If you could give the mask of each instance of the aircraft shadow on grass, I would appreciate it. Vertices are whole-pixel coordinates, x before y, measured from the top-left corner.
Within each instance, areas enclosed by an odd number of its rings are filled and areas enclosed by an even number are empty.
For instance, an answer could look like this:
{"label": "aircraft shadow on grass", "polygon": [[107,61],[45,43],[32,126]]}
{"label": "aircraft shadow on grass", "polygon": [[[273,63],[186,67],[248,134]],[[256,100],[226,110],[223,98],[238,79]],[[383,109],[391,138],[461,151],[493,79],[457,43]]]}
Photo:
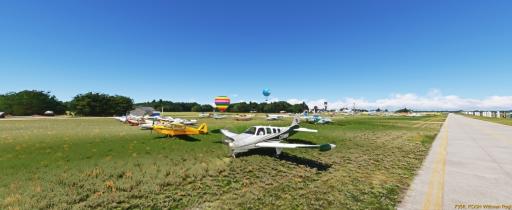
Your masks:
{"label": "aircraft shadow on grass", "polygon": [[327,171],[331,166],[330,164],[326,164],[319,161],[314,160],[303,157],[301,157],[287,153],[288,152],[282,152],[277,158],[275,153],[275,149],[269,148],[261,148],[257,149],[254,149],[247,152],[237,154],[237,158],[245,157],[255,155],[266,156],[275,158],[284,161],[288,162],[292,164],[299,165],[320,171]]}
{"label": "aircraft shadow on grass", "polygon": [[196,142],[201,140],[196,138],[195,138],[191,136],[183,135],[181,136],[173,136],[175,137],[161,136],[155,137],[155,139],[178,139],[190,142]]}
{"label": "aircraft shadow on grass", "polygon": [[213,129],[215,130],[211,130],[210,133],[216,134],[220,134],[220,132],[221,134],[220,129]]}
{"label": "aircraft shadow on grass", "polygon": [[[288,162],[293,164],[300,165],[320,171],[327,171],[332,165],[327,164],[314,160],[286,153],[287,152],[282,152],[280,156],[276,157],[275,149],[271,148],[259,148],[257,149],[253,149],[246,152],[240,153],[237,156],[237,158],[246,157],[255,155],[266,156],[276,158],[280,160]],[[307,144],[316,144],[310,141],[299,139],[288,139],[285,141],[290,143]],[[227,144],[222,140],[217,140],[212,143],[221,144]]]}
{"label": "aircraft shadow on grass", "polygon": [[284,140],[289,143],[304,144],[310,144],[312,145],[317,144],[311,141],[300,139],[286,139],[288,140]]}

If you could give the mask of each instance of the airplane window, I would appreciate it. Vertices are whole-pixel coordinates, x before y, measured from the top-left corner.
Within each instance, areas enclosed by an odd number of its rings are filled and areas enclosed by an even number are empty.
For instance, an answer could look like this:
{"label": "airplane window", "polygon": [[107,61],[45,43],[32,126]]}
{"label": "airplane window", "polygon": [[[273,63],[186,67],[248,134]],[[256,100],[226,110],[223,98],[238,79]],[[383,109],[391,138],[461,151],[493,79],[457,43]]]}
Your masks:
{"label": "airplane window", "polygon": [[265,135],[265,131],[264,128],[259,128],[257,134],[258,135]]}
{"label": "airplane window", "polygon": [[272,129],[270,128],[266,128],[267,134],[272,134]]}
{"label": "airplane window", "polygon": [[256,128],[255,127],[251,127],[244,132],[244,133],[254,135],[256,132]]}
{"label": "airplane window", "polygon": [[278,130],[279,134],[281,131],[279,128]]}
{"label": "airplane window", "polygon": [[276,128],[273,128],[273,133],[277,133],[277,132]]}

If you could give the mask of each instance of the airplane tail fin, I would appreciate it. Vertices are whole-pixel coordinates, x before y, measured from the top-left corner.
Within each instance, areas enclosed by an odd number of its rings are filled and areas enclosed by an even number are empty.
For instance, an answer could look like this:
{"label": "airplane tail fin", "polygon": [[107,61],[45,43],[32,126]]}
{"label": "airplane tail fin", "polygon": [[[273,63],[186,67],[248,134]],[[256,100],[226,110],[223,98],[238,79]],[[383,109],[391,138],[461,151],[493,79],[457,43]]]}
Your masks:
{"label": "airplane tail fin", "polygon": [[221,129],[220,132],[226,137],[225,142],[227,142],[227,143],[235,141],[235,137],[239,135],[238,134],[231,132],[225,129]]}
{"label": "airplane tail fin", "polygon": [[295,116],[292,122],[291,126],[299,125],[300,121],[300,117],[298,115],[296,116]]}
{"label": "airplane tail fin", "polygon": [[203,134],[208,133],[208,127],[206,123],[202,123],[199,127],[199,129],[198,127],[199,132]]}

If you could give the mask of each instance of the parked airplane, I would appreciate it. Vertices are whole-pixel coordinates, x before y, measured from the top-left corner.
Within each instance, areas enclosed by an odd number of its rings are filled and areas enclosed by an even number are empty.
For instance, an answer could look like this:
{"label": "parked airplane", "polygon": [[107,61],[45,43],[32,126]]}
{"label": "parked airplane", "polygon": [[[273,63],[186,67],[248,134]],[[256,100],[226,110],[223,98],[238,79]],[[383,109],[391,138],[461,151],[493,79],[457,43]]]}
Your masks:
{"label": "parked airplane", "polygon": [[187,125],[193,125],[197,124],[198,121],[194,119],[190,120],[178,118],[174,118],[173,122],[176,123]]}
{"label": "parked airplane", "polygon": [[208,133],[208,129],[206,123],[201,124],[198,128],[189,127],[189,126],[183,124],[177,123],[170,123],[172,124],[164,125],[157,125],[153,126],[153,130],[156,132],[169,136],[186,135],[193,135],[204,134]]}
{"label": "parked airplane", "polygon": [[275,148],[277,155],[281,155],[282,149],[289,148],[319,148],[320,151],[328,151],[336,147],[336,145],[332,144],[311,145],[307,144],[299,144],[285,143],[281,142],[297,132],[301,131],[304,132],[317,132],[319,131],[305,128],[300,128],[300,119],[297,115],[293,120],[292,124],[288,127],[258,126],[251,127],[241,134],[236,134],[224,129],[220,132],[226,137],[225,141],[231,150],[231,154],[234,158],[239,153],[246,152],[252,149],[261,148]]}
{"label": "parked airplane", "polygon": [[332,119],[331,118],[323,117],[317,114],[316,114],[312,116],[307,116],[303,118],[306,119],[307,122],[317,124],[325,124],[332,123]]}
{"label": "parked airplane", "polygon": [[129,116],[127,117],[125,122],[132,126],[137,126],[144,123],[145,122],[143,118],[142,117],[134,116]]}
{"label": "parked airplane", "polygon": [[266,120],[267,119],[269,121],[280,120],[284,118],[286,116],[284,115],[279,115],[267,114]]}
{"label": "parked airplane", "polygon": [[240,115],[237,115],[233,118],[237,121],[249,121],[253,119],[254,115],[238,114]]}
{"label": "parked airplane", "polygon": [[353,109],[344,108],[340,110],[341,113],[345,115],[354,115],[355,113]]}
{"label": "parked airplane", "polygon": [[125,116],[121,116],[119,117],[115,117],[113,118],[121,122],[125,123],[127,121],[127,117]]}
{"label": "parked airplane", "polygon": [[223,119],[227,116],[224,115],[214,114],[213,117],[215,119]]}
{"label": "parked airplane", "polygon": [[200,113],[199,116],[201,118],[208,118],[212,116],[212,114],[210,113]]}

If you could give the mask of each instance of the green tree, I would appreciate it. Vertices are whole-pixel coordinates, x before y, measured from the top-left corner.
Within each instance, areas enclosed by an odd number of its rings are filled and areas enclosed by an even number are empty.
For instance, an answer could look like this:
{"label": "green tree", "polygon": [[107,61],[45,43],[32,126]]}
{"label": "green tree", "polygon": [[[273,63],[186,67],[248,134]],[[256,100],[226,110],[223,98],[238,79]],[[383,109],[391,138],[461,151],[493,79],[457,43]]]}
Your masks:
{"label": "green tree", "polygon": [[111,96],[106,94],[89,92],[89,93],[77,95],[73,99],[70,103],[71,110],[75,112],[79,115],[88,116],[105,116],[122,115],[126,113],[133,108],[133,100],[127,97],[123,96]]}
{"label": "green tree", "polygon": [[263,107],[263,112],[266,113],[271,113],[275,112],[272,104],[264,104]]}
{"label": "green tree", "polygon": [[251,106],[245,102],[243,102],[239,103],[231,104],[228,109],[228,112],[234,112],[243,113],[250,112],[251,110]]}
{"label": "green tree", "polygon": [[301,104],[296,104],[292,105],[289,111],[289,112],[294,113],[301,113],[306,110],[309,110],[309,108],[304,102]]}
{"label": "green tree", "polygon": [[63,114],[65,111],[65,107],[64,103],[56,99],[56,97],[52,95],[48,92],[35,90],[26,90],[18,92],[13,92],[2,95],[0,95],[0,110],[14,115],[25,115],[42,114],[46,111],[52,111],[56,114]]}
{"label": "green tree", "polygon": [[214,108],[212,108],[214,107],[208,104],[204,104],[206,105],[201,105],[201,108],[202,112],[212,112]]}
{"label": "green tree", "polygon": [[194,112],[202,112],[202,107],[200,105],[196,105],[192,107],[191,111]]}
{"label": "green tree", "polygon": [[[138,103],[134,105],[137,106],[147,106],[152,107],[157,110],[161,110],[163,106],[164,111],[171,112],[187,112],[192,111],[193,106],[201,106],[200,104],[193,102],[179,102],[165,101],[161,99],[157,100],[159,101],[154,100],[149,102]],[[207,108],[209,107],[204,107]]]}
{"label": "green tree", "polygon": [[116,95],[111,97],[113,108],[113,115],[119,116],[124,115],[129,111],[133,109],[133,101],[131,98],[124,96]]}
{"label": "green tree", "polygon": [[412,112],[412,110],[405,108],[401,109],[398,110],[394,112],[398,113],[408,113]]}

